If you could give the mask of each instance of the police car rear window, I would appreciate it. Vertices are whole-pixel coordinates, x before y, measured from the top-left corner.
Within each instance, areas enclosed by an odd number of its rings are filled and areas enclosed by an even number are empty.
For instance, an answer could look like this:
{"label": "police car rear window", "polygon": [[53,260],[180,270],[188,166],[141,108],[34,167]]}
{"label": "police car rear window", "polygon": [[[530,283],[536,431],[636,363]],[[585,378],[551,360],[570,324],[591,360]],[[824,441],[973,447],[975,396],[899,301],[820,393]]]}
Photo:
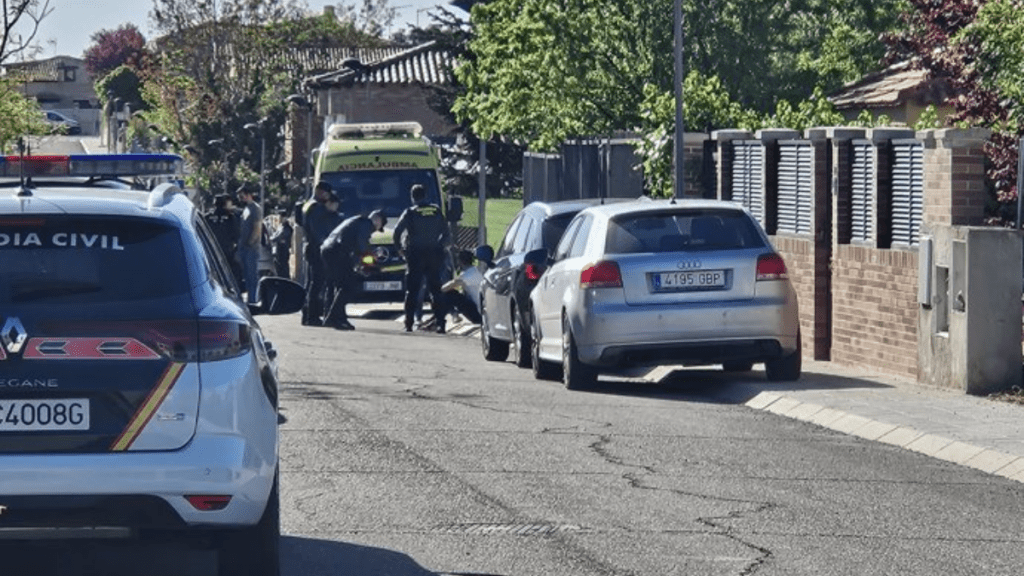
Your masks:
{"label": "police car rear window", "polygon": [[181,237],[177,228],[151,219],[67,216],[22,216],[0,215],[0,304],[47,303],[61,304],[90,303],[109,303],[167,297],[186,293],[190,287]]}

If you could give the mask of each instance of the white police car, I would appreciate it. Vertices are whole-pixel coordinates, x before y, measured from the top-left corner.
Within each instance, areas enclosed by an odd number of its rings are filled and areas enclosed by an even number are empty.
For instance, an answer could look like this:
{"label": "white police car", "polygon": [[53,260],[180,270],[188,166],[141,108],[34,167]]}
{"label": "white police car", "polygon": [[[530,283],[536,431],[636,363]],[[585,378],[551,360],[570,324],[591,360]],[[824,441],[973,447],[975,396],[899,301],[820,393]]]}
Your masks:
{"label": "white police car", "polygon": [[292,313],[302,308],[302,287],[285,279],[264,279],[260,286],[261,305],[246,307],[225,260],[196,206],[173,183],[135,190],[132,182],[177,173],[181,158],[170,155],[103,155],[0,159],[0,371],[0,539],[33,539],[39,537],[143,537],[169,534],[197,535],[197,542],[218,547],[220,574],[278,575],[278,393],[273,351],[253,317],[254,313]]}

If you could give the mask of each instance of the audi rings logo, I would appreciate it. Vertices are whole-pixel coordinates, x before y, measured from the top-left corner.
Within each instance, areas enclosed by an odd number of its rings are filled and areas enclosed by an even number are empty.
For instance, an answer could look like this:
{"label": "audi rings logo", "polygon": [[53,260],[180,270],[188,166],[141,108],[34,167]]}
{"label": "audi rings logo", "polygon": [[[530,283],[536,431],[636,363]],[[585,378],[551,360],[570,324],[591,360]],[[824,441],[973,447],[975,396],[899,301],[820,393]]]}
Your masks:
{"label": "audi rings logo", "polygon": [[388,247],[382,246],[377,246],[374,250],[373,254],[377,262],[380,263],[386,262],[390,257],[390,251]]}
{"label": "audi rings logo", "polygon": [[693,270],[698,269],[702,267],[702,262],[699,260],[685,260],[677,262],[677,269],[682,270]]}
{"label": "audi rings logo", "polygon": [[19,353],[27,340],[27,332],[18,318],[12,317],[6,320],[0,332],[0,342],[5,350],[11,354],[15,354]]}

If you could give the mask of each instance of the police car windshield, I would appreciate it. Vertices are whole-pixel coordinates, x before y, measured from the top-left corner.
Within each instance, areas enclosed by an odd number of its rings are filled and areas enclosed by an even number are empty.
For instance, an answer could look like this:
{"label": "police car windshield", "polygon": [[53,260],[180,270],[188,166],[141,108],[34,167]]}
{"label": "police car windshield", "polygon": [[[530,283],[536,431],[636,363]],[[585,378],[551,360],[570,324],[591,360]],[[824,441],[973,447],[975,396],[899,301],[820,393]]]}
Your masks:
{"label": "police car windshield", "polygon": [[111,303],[179,295],[189,292],[189,282],[180,233],[174,227],[148,219],[48,215],[44,216],[0,216],[0,257],[3,263],[3,273],[0,277],[0,306],[23,303]]}
{"label": "police car windshield", "polygon": [[390,218],[397,218],[411,203],[409,190],[415,184],[421,184],[426,188],[428,201],[440,205],[440,192],[435,171],[431,169],[421,170],[388,170],[337,172],[321,174],[321,179],[328,182],[340,200],[340,213],[346,215],[367,214],[374,210],[382,210]]}

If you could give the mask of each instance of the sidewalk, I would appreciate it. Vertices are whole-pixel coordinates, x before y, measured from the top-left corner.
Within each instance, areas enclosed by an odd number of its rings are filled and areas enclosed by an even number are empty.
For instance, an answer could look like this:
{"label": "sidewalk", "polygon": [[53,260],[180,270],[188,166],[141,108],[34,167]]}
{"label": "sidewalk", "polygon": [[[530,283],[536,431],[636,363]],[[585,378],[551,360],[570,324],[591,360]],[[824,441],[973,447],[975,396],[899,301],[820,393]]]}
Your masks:
{"label": "sidewalk", "polygon": [[[769,383],[763,379],[763,371],[755,370],[755,381],[736,384],[728,393],[747,407],[822,426],[838,432],[888,444],[1024,483],[1024,406],[977,397],[923,385],[915,380],[804,358],[802,379],[792,383]],[[452,326],[450,333],[470,337],[478,337],[479,326],[463,324]],[[672,369],[658,368],[647,374],[645,380],[659,382],[671,377]]]}

